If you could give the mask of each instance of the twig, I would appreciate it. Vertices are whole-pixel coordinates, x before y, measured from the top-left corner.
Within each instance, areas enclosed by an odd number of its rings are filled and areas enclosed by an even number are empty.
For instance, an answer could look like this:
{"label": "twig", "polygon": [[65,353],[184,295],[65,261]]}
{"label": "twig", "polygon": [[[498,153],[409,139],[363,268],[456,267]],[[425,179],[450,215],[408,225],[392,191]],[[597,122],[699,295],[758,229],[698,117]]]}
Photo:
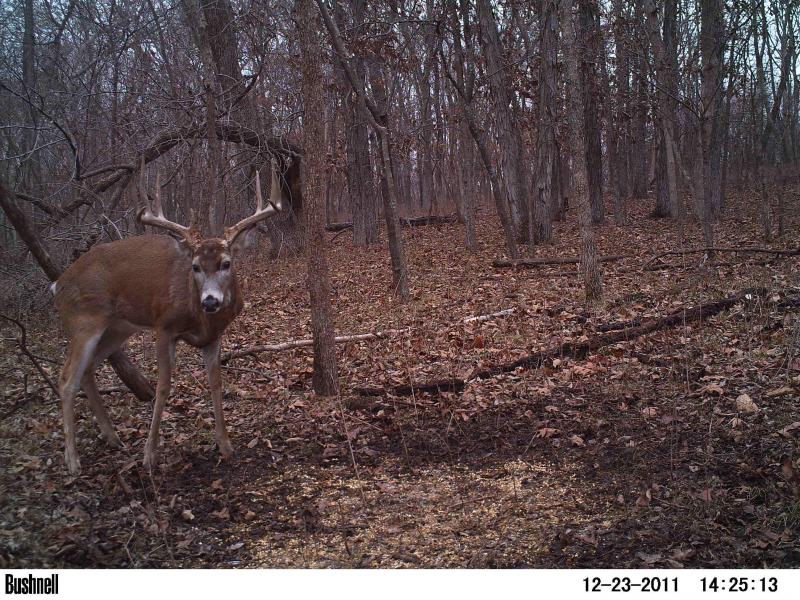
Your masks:
{"label": "twig", "polygon": [[477,322],[481,322],[493,319],[493,318],[511,315],[517,309],[512,307],[513,308],[506,309],[492,313],[486,314],[484,315],[472,316],[464,318],[464,323]]}
{"label": "twig", "polygon": [[701,248],[664,251],[654,256],[646,263],[645,268],[653,263],[660,258],[666,256],[706,253],[760,253],[771,254],[777,256],[791,256],[800,255],[800,248],[787,250],[758,247],[705,247]]}
{"label": "twig", "polygon": [[[576,257],[554,257],[550,258],[525,258],[513,260],[497,260],[493,261],[492,266],[498,268],[506,268],[510,267],[521,268],[533,268],[550,265],[571,264],[580,264],[580,259]],[[629,255],[612,255],[598,257],[598,262],[612,262],[624,259],[629,257]]]}
{"label": "twig", "polygon": [[[313,339],[309,339],[291,340],[277,344],[269,345],[262,345],[250,347],[228,352],[222,355],[221,362],[225,363],[235,358],[240,358],[246,356],[252,356],[260,353],[269,352],[278,352],[313,345]],[[335,343],[341,343],[357,341],[363,341],[386,338],[388,336],[408,331],[408,328],[404,329],[395,329],[371,333],[358,334],[339,336],[335,337]]]}
{"label": "twig", "polygon": [[[20,337],[16,339],[17,344],[21,351],[32,363],[40,375],[52,390],[57,398],[59,395],[58,390],[40,364],[37,359],[27,348],[26,342],[27,336],[27,332],[24,326],[18,320],[0,313],[0,317],[16,325],[20,330]],[[16,404],[0,416],[0,420],[5,419],[13,414],[29,401],[33,396],[27,394],[23,401]],[[27,391],[27,383],[26,385],[26,393]]]}
{"label": "twig", "polygon": [[20,337],[16,340],[19,347],[22,352],[31,362],[45,381],[58,397],[59,394],[58,389],[38,362],[37,357],[29,351],[26,344],[27,332],[24,326],[17,320],[4,314],[0,314],[0,318],[4,319],[15,324],[20,329],[21,333]]}

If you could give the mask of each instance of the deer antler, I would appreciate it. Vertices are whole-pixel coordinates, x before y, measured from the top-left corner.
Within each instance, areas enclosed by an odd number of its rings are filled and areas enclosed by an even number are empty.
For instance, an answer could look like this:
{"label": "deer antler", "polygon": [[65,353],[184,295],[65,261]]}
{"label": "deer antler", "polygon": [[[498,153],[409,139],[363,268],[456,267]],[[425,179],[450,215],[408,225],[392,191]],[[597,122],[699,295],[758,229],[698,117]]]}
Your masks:
{"label": "deer antler", "polygon": [[272,170],[272,176],[270,197],[265,208],[260,185],[260,179],[259,172],[256,171],[255,187],[257,206],[254,214],[225,229],[224,238],[230,245],[242,233],[257,223],[267,218],[276,214],[282,210],[282,199],[279,180],[277,161],[273,158],[271,162]]}
{"label": "deer antler", "polygon": [[158,171],[156,173],[156,180],[154,202],[151,207],[146,187],[144,163],[144,158],[142,158],[140,169],[140,174],[138,188],[141,201],[144,205],[138,214],[138,218],[141,223],[147,225],[168,230],[184,239],[192,242],[193,236],[190,228],[166,219],[163,213],[160,190],[160,175]]}

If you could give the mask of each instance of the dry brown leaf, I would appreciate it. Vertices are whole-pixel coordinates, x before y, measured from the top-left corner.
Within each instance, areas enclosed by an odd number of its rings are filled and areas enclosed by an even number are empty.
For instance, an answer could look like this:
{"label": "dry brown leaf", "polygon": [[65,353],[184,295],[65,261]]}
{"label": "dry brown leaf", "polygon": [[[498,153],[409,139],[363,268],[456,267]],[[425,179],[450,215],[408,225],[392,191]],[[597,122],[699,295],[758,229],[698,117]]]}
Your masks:
{"label": "dry brown leaf", "polygon": [[721,396],[724,394],[724,390],[721,385],[715,384],[709,384],[700,389],[700,392],[706,395],[716,395]]}
{"label": "dry brown leaf", "polygon": [[551,428],[545,427],[539,429],[535,435],[535,437],[540,438],[550,438],[560,434],[560,430],[556,428]]}
{"label": "dry brown leaf", "polygon": [[735,402],[737,410],[741,412],[749,414],[753,414],[759,411],[759,408],[749,395],[745,394],[741,394],[741,395],[737,397]]}

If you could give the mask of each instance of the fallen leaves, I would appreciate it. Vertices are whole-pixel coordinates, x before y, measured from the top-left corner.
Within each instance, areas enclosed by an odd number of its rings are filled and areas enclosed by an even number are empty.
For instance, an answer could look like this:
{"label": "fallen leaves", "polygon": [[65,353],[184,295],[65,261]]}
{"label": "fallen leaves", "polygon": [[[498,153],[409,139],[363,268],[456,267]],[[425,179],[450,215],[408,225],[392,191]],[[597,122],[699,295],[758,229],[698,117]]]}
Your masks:
{"label": "fallen leaves", "polygon": [[737,411],[748,414],[753,414],[758,412],[759,408],[749,395],[745,394],[740,394],[736,399],[735,403]]}
{"label": "fallen leaves", "polygon": [[538,429],[534,437],[546,439],[551,438],[560,434],[560,430],[556,428],[545,427]]}

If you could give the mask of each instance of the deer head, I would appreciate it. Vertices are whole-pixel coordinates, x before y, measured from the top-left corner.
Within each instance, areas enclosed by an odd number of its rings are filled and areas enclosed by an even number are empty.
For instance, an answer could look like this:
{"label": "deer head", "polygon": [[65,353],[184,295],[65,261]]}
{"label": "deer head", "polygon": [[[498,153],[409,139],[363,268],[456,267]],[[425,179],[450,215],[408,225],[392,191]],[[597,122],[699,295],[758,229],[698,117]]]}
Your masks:
{"label": "deer head", "polygon": [[138,215],[140,223],[167,230],[173,235],[191,258],[191,269],[197,299],[203,311],[210,314],[216,313],[231,303],[234,277],[233,262],[245,233],[260,222],[278,213],[282,208],[282,204],[277,161],[272,158],[272,176],[270,197],[265,208],[261,191],[259,171],[256,172],[255,187],[257,205],[255,213],[232,226],[225,228],[223,238],[204,238],[200,232],[193,224],[187,227],[166,219],[163,212],[160,193],[160,177],[157,171],[155,192],[152,205],[146,191],[143,163],[140,170],[139,193],[144,207]]}

